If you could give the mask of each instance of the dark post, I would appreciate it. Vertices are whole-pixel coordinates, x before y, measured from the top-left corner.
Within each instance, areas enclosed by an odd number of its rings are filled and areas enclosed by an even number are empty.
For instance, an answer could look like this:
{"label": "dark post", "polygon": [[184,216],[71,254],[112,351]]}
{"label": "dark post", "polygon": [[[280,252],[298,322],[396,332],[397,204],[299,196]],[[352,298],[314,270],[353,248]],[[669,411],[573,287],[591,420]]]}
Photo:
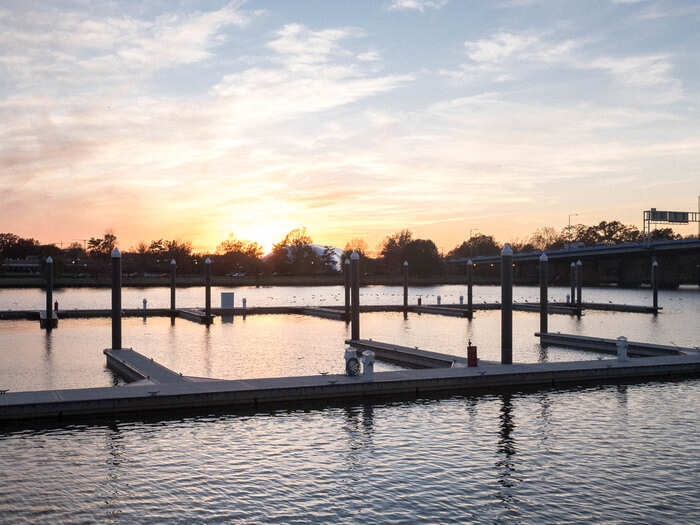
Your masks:
{"label": "dark post", "polygon": [[408,303],[408,262],[404,261],[402,266],[403,286],[403,303],[404,313],[408,312],[407,311]]}
{"label": "dark post", "polygon": [[112,268],[112,349],[122,349],[121,324],[121,254],[116,246],[111,254]]}
{"label": "dark post", "polygon": [[208,256],[205,260],[205,314],[208,320],[211,313],[211,260]]}
{"label": "dark post", "polygon": [[655,257],[652,262],[651,273],[651,281],[653,297],[653,302],[654,314],[658,313],[658,263]]}
{"label": "dark post", "polygon": [[571,289],[570,304],[573,306],[576,302],[576,286],[575,263],[571,261],[570,268],[570,285]]}
{"label": "dark post", "polygon": [[502,290],[501,309],[501,364],[512,364],[512,291],[513,269],[513,252],[509,244],[506,244],[501,253],[501,286]]}
{"label": "dark post", "polygon": [[46,327],[49,331],[53,326],[53,313],[52,309],[54,280],[53,261],[52,257],[50,255],[46,260]]}
{"label": "dark post", "polygon": [[543,334],[548,332],[548,257],[543,252],[539,260],[539,270],[540,292],[540,333]]}
{"label": "dark post", "polygon": [[352,298],[351,340],[359,340],[360,336],[359,324],[360,320],[359,289],[360,274],[359,261],[360,257],[358,251],[353,251],[351,256]]}
{"label": "dark post", "polygon": [[171,314],[175,313],[176,305],[176,262],[174,258],[170,262],[170,288],[171,286],[170,295],[170,306]]}
{"label": "dark post", "polygon": [[468,311],[467,314],[469,319],[472,319],[473,315],[473,262],[471,258],[467,262],[467,283],[468,287],[467,296]]}
{"label": "dark post", "polygon": [[350,310],[351,280],[350,259],[346,257],[343,267],[344,274],[345,306],[345,315],[347,321],[350,317]]}
{"label": "dark post", "polygon": [[576,272],[577,294],[576,303],[578,310],[578,314],[581,315],[582,297],[583,271],[583,266],[581,260],[579,259],[576,264]]}

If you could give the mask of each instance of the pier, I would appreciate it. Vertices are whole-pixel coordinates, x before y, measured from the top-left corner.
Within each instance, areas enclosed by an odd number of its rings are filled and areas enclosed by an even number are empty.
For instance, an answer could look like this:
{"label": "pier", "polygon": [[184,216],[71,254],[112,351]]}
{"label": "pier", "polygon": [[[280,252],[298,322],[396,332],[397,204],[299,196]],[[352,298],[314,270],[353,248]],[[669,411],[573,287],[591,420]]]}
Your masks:
{"label": "pier", "polygon": [[[616,345],[618,340],[569,334],[551,333],[544,333],[536,332],[535,336],[540,338],[541,345],[554,345],[558,346],[598,352],[615,354],[617,352]],[[646,357],[655,356],[684,355],[695,355],[700,354],[700,348],[694,348],[628,341],[628,351],[629,355]]]}
{"label": "pier", "polygon": [[351,339],[344,342],[358,350],[370,350],[374,352],[377,359],[409,368],[448,368],[453,367],[457,362],[466,365],[466,358],[424,350],[414,347],[414,348],[369,340],[353,340]]}
{"label": "pier", "polygon": [[107,359],[107,366],[121,377],[130,382],[139,381],[147,381],[154,384],[159,383],[177,383],[187,381],[182,375],[175,372],[137,352],[132,349],[105,349],[104,353]]}
{"label": "pier", "polygon": [[111,416],[127,413],[160,412],[177,409],[210,409],[216,407],[242,408],[283,407],[292,403],[408,395],[417,396],[446,392],[510,391],[519,388],[546,388],[591,382],[658,379],[676,377],[692,377],[700,375],[700,354],[641,358],[626,361],[604,360],[531,364],[481,365],[477,367],[435,368],[374,373],[373,380],[343,375],[325,375],[221,381],[193,381],[112,387],[7,393],[0,396],[0,420],[12,420],[96,415]]}

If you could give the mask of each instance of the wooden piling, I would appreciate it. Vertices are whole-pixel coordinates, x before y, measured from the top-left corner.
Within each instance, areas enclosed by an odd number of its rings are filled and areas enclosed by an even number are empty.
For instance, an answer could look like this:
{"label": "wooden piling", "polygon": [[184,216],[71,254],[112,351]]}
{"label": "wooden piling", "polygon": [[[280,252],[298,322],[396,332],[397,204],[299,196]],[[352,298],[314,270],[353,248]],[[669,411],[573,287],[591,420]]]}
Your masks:
{"label": "wooden piling", "polygon": [[406,312],[408,307],[408,262],[404,261],[402,266],[403,286],[403,302],[404,312]]}
{"label": "wooden piling", "polygon": [[53,311],[52,309],[53,297],[54,277],[53,260],[50,255],[46,260],[46,324],[45,328],[50,331],[53,327]]}
{"label": "wooden piling", "polygon": [[360,257],[358,251],[353,251],[351,258],[351,272],[352,304],[351,333],[351,340],[360,340],[360,315],[359,292],[360,271],[359,264]]}
{"label": "wooden piling", "polygon": [[205,261],[205,314],[208,320],[211,316],[211,260],[208,256]]}
{"label": "wooden piling", "polygon": [[112,349],[122,349],[121,319],[121,254],[116,246],[111,254],[112,270]]}
{"label": "wooden piling", "polygon": [[571,287],[570,303],[572,306],[576,304],[576,274],[575,263],[572,261],[570,264],[570,289]]}
{"label": "wooden piling", "polygon": [[651,282],[653,298],[653,302],[654,314],[658,314],[658,261],[653,257],[651,268]]}
{"label": "wooden piling", "polygon": [[174,313],[176,309],[176,262],[174,258],[170,262],[170,310]]}
{"label": "wooden piling", "polygon": [[548,256],[543,252],[539,260],[539,270],[540,292],[540,333],[548,333]]}
{"label": "wooden piling", "polygon": [[509,244],[506,244],[501,253],[501,355],[501,364],[512,364],[512,313],[513,309],[512,292],[513,270],[513,252]]}
{"label": "wooden piling", "polygon": [[343,266],[344,278],[344,288],[345,294],[344,298],[345,302],[345,313],[346,319],[350,319],[350,312],[351,290],[350,292],[351,284],[351,280],[350,259],[346,258]]}
{"label": "wooden piling", "polygon": [[582,297],[583,273],[583,265],[581,260],[579,259],[576,264],[576,279],[577,291],[576,304],[578,308],[578,314],[581,315]]}
{"label": "wooden piling", "polygon": [[467,304],[468,306],[467,315],[470,320],[473,318],[473,262],[471,258],[467,262],[467,283],[468,287],[467,296]]}

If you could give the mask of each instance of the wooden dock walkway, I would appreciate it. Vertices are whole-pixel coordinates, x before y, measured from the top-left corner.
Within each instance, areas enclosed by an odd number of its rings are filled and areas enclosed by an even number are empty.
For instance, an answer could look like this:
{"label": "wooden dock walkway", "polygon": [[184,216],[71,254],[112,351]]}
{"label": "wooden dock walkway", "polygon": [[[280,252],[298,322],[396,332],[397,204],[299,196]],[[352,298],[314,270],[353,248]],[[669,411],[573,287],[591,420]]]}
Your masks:
{"label": "wooden dock walkway", "polygon": [[301,311],[305,315],[314,316],[328,319],[337,320],[346,320],[346,316],[344,310],[330,308],[324,307],[306,307]]}
{"label": "wooden dock walkway", "polygon": [[131,349],[104,349],[104,353],[107,359],[107,366],[124,379],[130,382],[147,380],[153,383],[177,383],[187,381],[187,378],[169,369],[157,362]]}
{"label": "wooden dock walkway", "polygon": [[[617,350],[617,340],[569,334],[553,333],[544,333],[536,332],[535,336],[540,337],[541,344],[553,345],[584,350],[589,350],[597,352],[616,354]],[[700,354],[700,348],[696,348],[662,345],[652,343],[648,343],[628,341],[628,354],[632,356],[639,356],[643,357],[656,356],[683,355],[696,355]]]}
{"label": "wooden dock walkway", "polygon": [[498,392],[520,388],[550,388],[556,385],[568,385],[594,382],[644,380],[674,377],[700,377],[700,355],[685,355],[642,358],[625,361],[605,360],[463,367],[376,372],[372,380],[341,375],[291,377],[226,381],[194,381],[114,387],[24,392],[9,392],[0,396],[0,420],[13,420],[97,415],[110,416],[125,413],[141,414],[175,409],[206,410],[216,407],[245,408],[282,407],[301,402],[352,399],[372,399],[377,397],[433,394],[469,391]]}
{"label": "wooden dock walkway", "polygon": [[377,359],[409,368],[449,368],[458,363],[466,364],[466,358],[424,350],[415,347],[413,348],[370,340],[361,340],[346,340],[345,343],[359,350],[370,350],[374,352]]}

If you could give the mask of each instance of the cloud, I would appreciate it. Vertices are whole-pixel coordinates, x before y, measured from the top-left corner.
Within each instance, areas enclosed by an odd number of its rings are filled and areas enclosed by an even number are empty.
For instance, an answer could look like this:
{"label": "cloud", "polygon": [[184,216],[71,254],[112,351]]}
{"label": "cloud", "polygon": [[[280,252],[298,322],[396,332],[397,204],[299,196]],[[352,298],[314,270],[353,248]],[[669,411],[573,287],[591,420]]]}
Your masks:
{"label": "cloud", "polygon": [[388,10],[414,10],[422,12],[429,9],[440,9],[448,3],[448,0],[393,0]]}

